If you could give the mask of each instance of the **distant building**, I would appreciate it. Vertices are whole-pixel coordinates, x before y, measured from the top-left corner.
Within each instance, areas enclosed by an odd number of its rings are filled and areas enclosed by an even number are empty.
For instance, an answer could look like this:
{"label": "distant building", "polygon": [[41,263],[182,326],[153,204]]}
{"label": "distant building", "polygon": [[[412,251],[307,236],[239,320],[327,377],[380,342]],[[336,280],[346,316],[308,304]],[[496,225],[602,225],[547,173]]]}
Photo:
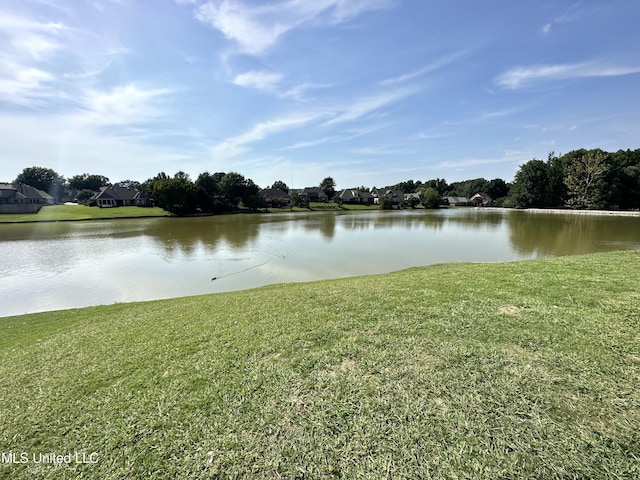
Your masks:
{"label": "distant building", "polygon": [[0,183],[0,213],[37,213],[43,205],[52,205],[56,202],[53,197],[47,193],[32,186],[20,183]]}
{"label": "distant building", "polygon": [[307,202],[327,202],[329,199],[327,195],[323,190],[318,187],[306,187],[299,192],[299,195]]}
{"label": "distant building", "polygon": [[450,196],[446,197],[446,203],[450,206],[469,206],[469,199],[465,197],[453,196]]}
{"label": "distant building", "polygon": [[470,202],[473,206],[478,207],[483,207],[491,205],[493,201],[491,197],[485,193],[477,193],[470,198]]}
{"label": "distant building", "polygon": [[394,207],[398,207],[400,205],[404,202],[404,192],[399,190],[395,190],[390,187],[380,188],[373,188],[371,193],[374,199],[375,204],[381,204],[381,199],[385,197],[390,198],[392,203]]}
{"label": "distant building", "polygon": [[262,198],[266,205],[277,208],[288,205],[291,199],[290,195],[282,190],[278,189],[263,189],[258,192],[258,195]]}
{"label": "distant building", "polygon": [[343,189],[336,197],[336,201],[345,204],[374,204],[374,199],[373,195],[367,192],[361,191],[357,189]]}
{"label": "distant building", "polygon": [[105,208],[125,206],[151,206],[153,201],[145,194],[134,188],[126,187],[116,185],[114,186],[101,187],[100,191],[92,199],[92,203],[95,203],[98,207]]}

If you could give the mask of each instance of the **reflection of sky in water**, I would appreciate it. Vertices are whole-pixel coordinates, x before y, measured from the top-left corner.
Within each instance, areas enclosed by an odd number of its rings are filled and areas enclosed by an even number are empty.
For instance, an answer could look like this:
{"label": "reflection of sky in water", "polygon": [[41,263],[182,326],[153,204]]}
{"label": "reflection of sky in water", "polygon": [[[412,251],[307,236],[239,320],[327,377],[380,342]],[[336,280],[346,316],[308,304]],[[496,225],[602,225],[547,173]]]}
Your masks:
{"label": "reflection of sky in water", "polygon": [[33,227],[0,228],[0,316],[83,306],[194,295],[243,289],[265,285],[380,273],[423,265],[462,261],[504,261],[541,256],[625,248],[640,248],[640,222],[638,218],[590,221],[553,217],[540,224],[526,213],[466,209],[434,211],[362,212],[346,214],[324,213],[304,215],[251,215],[210,217],[197,219],[149,219],[115,222],[85,222]]}

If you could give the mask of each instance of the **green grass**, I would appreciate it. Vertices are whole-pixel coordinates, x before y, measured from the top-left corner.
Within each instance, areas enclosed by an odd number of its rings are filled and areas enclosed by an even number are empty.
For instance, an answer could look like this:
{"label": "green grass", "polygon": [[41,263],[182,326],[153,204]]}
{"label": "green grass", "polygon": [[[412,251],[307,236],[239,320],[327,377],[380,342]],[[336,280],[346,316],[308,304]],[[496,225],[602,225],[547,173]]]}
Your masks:
{"label": "green grass", "polygon": [[47,464],[0,465],[0,477],[15,479],[232,478],[485,478],[489,479],[552,478],[638,478],[640,471],[640,252],[632,251],[496,264],[455,264],[416,268],[384,275],[265,287],[247,291],[2,318],[0,342],[0,452],[98,454],[97,464]]}
{"label": "green grass", "polygon": [[160,208],[156,207],[136,207],[130,206],[126,207],[108,208],[90,207],[82,205],[54,205],[42,207],[37,214],[0,214],[0,223],[16,223],[40,221],[70,221],[79,220],[102,219],[158,216],[168,216],[167,212]]}

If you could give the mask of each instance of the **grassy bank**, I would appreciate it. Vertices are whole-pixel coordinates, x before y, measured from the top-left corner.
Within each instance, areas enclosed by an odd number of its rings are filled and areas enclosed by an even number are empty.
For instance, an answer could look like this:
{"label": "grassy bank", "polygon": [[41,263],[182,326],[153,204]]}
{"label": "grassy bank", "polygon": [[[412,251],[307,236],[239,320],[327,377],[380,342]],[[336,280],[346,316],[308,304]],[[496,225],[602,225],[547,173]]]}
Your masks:
{"label": "grassy bank", "polygon": [[41,208],[39,212],[35,214],[0,214],[0,223],[16,223],[46,221],[67,221],[101,219],[126,218],[168,216],[167,212],[157,207],[126,207],[108,208],[90,207],[82,205],[53,205]]}
{"label": "grassy bank", "polygon": [[[0,319],[3,334],[0,338],[0,451],[28,454],[26,464],[0,464],[0,476],[7,478],[524,478],[637,478],[640,464],[640,253],[633,251],[497,264],[456,264],[417,268],[384,275],[300,284],[278,285],[247,291],[133,304],[123,304]],[[35,464],[30,456],[48,452],[85,454],[95,464]]]}

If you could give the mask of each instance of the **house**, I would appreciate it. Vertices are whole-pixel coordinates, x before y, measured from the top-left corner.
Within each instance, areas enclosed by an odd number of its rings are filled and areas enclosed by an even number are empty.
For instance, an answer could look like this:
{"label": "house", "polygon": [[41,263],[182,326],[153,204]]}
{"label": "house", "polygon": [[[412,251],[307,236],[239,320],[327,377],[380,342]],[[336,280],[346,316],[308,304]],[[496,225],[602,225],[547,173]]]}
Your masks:
{"label": "house", "polygon": [[469,205],[469,201],[470,200],[465,197],[453,196],[448,196],[447,198],[446,196],[446,201],[449,206],[467,206]]}
{"label": "house", "polygon": [[380,204],[381,199],[384,197],[390,198],[394,207],[397,207],[404,202],[404,192],[398,190],[394,190],[390,187],[386,187],[382,189],[373,188],[371,193],[374,199],[374,204]]}
{"label": "house", "polygon": [[329,199],[327,195],[323,190],[318,187],[306,187],[299,192],[299,195],[307,202],[327,202]]}
{"label": "house", "polygon": [[43,205],[53,205],[55,202],[53,197],[47,193],[32,186],[20,183],[0,183],[0,213],[37,213]]}
{"label": "house", "polygon": [[274,207],[280,207],[285,206],[289,204],[291,199],[290,195],[282,190],[278,189],[263,189],[258,192],[258,195],[262,198],[266,205]]}
{"label": "house", "polygon": [[361,191],[357,189],[344,189],[336,196],[336,200],[340,203],[347,204],[365,204],[369,205],[374,203],[374,199],[373,195],[367,192]]}
{"label": "house", "polygon": [[477,193],[470,198],[470,202],[473,206],[478,207],[484,207],[489,206],[492,202],[493,200],[485,193]]}
{"label": "house", "polygon": [[145,194],[134,188],[126,187],[115,185],[113,186],[101,187],[100,192],[95,195],[92,200],[97,206],[103,208],[125,206],[151,206],[153,201]]}
{"label": "house", "polygon": [[409,201],[410,198],[417,198],[420,202],[421,198],[419,193],[405,193],[404,196],[404,200],[405,202]]}

